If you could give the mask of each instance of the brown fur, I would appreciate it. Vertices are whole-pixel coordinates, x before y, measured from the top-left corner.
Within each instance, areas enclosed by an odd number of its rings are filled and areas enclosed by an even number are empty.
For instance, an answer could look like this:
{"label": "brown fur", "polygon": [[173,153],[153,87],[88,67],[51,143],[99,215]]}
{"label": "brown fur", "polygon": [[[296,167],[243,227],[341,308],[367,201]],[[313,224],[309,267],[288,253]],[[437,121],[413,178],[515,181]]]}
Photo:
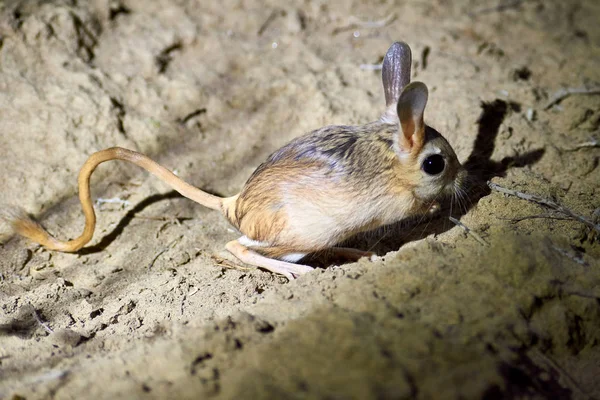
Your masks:
{"label": "brown fur", "polygon": [[[288,253],[303,252],[312,252],[328,248],[359,232],[368,230],[412,214],[423,209],[423,204],[412,198],[411,192],[419,174],[418,168],[413,168],[411,159],[404,166],[393,149],[394,135],[398,135],[398,125],[377,122],[362,126],[329,126],[299,137],[271,155],[250,177],[235,202],[235,212],[228,215],[231,222],[250,239],[268,244],[255,250],[270,257],[280,257]],[[356,223],[340,221],[343,229],[329,231],[327,235],[317,236],[321,233],[316,227],[324,222],[318,219],[311,221],[315,216],[324,218],[336,214],[343,220],[355,219]],[[392,217],[386,214],[386,209],[378,209],[388,203],[390,199],[409,199],[404,212]],[[298,223],[298,217],[308,229],[293,229]],[[315,226],[315,236],[310,231],[311,223]],[[361,215],[369,216],[362,221]]]}

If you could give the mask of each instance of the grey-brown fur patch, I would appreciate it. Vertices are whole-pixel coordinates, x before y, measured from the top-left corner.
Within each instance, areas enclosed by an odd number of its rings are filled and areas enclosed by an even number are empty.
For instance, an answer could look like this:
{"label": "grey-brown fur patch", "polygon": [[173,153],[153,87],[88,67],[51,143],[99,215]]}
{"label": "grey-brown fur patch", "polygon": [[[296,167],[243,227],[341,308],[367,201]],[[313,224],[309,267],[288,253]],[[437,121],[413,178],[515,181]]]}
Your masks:
{"label": "grey-brown fur patch", "polygon": [[[236,201],[235,216],[229,218],[245,235],[254,240],[268,242],[276,247],[283,246],[288,251],[314,251],[318,248],[288,248],[292,243],[278,243],[279,236],[288,224],[288,217],[284,211],[286,188],[294,188],[295,194],[311,199],[346,196],[348,202],[352,202],[355,196],[378,196],[411,189],[414,171],[406,170],[406,166],[401,166],[397,156],[393,149],[393,135],[398,134],[398,125],[376,122],[362,126],[328,126],[295,139],[275,152],[251,175]],[[372,220],[369,225],[378,223]]]}

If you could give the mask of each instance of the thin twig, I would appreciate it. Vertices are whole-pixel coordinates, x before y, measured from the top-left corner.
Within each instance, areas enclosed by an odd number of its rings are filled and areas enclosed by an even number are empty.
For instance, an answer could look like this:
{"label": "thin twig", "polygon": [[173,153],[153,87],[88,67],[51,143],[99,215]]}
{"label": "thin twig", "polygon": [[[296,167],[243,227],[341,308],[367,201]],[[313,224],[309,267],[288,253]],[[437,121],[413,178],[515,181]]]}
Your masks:
{"label": "thin twig", "polygon": [[569,295],[580,297],[594,299],[600,299],[600,294],[597,295],[593,293],[589,292],[585,292],[574,290],[572,291],[566,290],[563,292]]}
{"label": "thin twig", "polygon": [[553,245],[552,244],[552,248],[562,255],[583,266],[587,267],[590,265],[579,255],[573,254],[570,252],[557,246]]}
{"label": "thin twig", "polygon": [[181,315],[184,315],[184,310],[185,302],[187,298],[187,296],[188,295],[184,294],[181,301],[180,306],[180,311]]}
{"label": "thin twig", "polygon": [[171,224],[171,222],[169,221],[162,223],[157,230],[155,234],[155,237],[157,240],[159,236],[163,229],[167,227],[167,226]]}
{"label": "thin twig", "polygon": [[56,380],[60,380],[61,381],[69,375],[70,371],[68,370],[50,370],[49,372],[43,373],[35,376],[31,378],[25,380],[26,384],[32,385],[36,385],[40,383],[48,382]]}
{"label": "thin twig", "polygon": [[170,224],[175,224],[181,226],[180,222],[195,219],[191,217],[181,217],[155,216],[151,216],[137,215],[137,214],[132,217],[134,218],[159,221],[165,221],[165,223],[161,224],[157,230],[155,234],[155,238],[158,238],[161,232]]}
{"label": "thin twig", "polygon": [[547,214],[542,214],[538,215],[532,215],[515,218],[499,217],[497,217],[498,219],[503,220],[509,221],[513,223],[517,223],[525,220],[534,219],[542,219],[561,220],[565,220],[572,221],[573,219],[574,218],[566,217],[560,217],[554,216]]}
{"label": "thin twig", "polygon": [[128,206],[131,204],[128,200],[124,200],[117,197],[113,198],[97,198],[96,200],[96,204],[97,206],[103,204],[119,204],[123,206]]}
{"label": "thin twig", "polygon": [[30,305],[32,309],[32,314],[38,323],[40,325],[50,334],[54,333],[53,332],[53,331],[48,325],[48,324],[43,321],[42,320],[39,314],[33,305],[30,302]]}
{"label": "thin twig", "polygon": [[272,11],[263,24],[262,24],[257,32],[257,35],[260,36],[264,33],[268,26],[274,21],[276,17],[282,15],[282,11],[277,9]]}
{"label": "thin twig", "polygon": [[542,205],[561,213],[590,227],[600,233],[600,225],[580,215],[576,214],[569,209],[551,200],[543,198],[539,196],[516,191],[511,189],[505,188],[488,180],[488,186],[492,189],[504,194],[515,196],[515,197]]}
{"label": "thin twig", "polygon": [[468,15],[472,17],[477,15],[489,13],[503,11],[518,6],[526,0],[514,0],[514,1],[503,4],[502,3],[496,6],[490,7],[481,8],[468,13]]}
{"label": "thin twig", "polygon": [[581,387],[577,381],[560,365],[552,358],[539,350],[534,348],[535,349],[530,350],[541,359],[549,366],[553,368],[558,371],[561,375],[563,377],[569,382],[569,386],[574,389],[587,398],[591,400],[593,398],[587,394]]}
{"label": "thin twig", "polygon": [[248,271],[252,270],[252,268],[244,267],[241,266],[231,262],[223,258],[219,257],[215,255],[211,255],[211,257],[216,263],[219,266],[231,269],[235,269],[243,271]]}
{"label": "thin twig", "polygon": [[154,265],[158,258],[164,253],[175,245],[183,236],[179,236],[179,237],[172,241],[164,248],[158,252],[156,254],[148,266],[148,269],[151,269]]}
{"label": "thin twig", "polygon": [[461,222],[455,218],[453,217],[449,217],[449,220],[461,228],[469,235],[470,235],[477,241],[481,244],[485,246],[489,245],[488,244],[481,236]]}
{"label": "thin twig", "polygon": [[157,216],[149,216],[134,214],[133,218],[150,220],[163,221],[169,221],[178,224],[179,226],[181,222],[194,219],[193,217],[179,217]]}
{"label": "thin twig", "polygon": [[564,150],[566,151],[576,151],[585,148],[599,148],[600,146],[600,141],[596,138],[592,138],[590,141],[581,143],[571,148],[567,149]]}
{"label": "thin twig", "polygon": [[551,97],[549,101],[544,108],[546,110],[568,97],[572,95],[589,95],[600,94],[600,87],[596,87],[590,88],[583,87],[581,88],[561,88]]}
{"label": "thin twig", "polygon": [[168,248],[164,248],[157,253],[156,254],[153,258],[148,266],[148,269],[150,269],[152,268],[159,257],[168,250]]}

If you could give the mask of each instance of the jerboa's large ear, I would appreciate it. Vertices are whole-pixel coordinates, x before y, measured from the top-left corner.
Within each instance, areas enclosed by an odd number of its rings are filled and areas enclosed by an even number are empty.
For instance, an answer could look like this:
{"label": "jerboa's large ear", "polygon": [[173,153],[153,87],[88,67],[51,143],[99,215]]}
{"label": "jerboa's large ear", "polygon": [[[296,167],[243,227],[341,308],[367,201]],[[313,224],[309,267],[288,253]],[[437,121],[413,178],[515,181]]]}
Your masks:
{"label": "jerboa's large ear", "polygon": [[382,79],[386,102],[386,113],[383,118],[393,119],[397,119],[396,110],[396,105],[404,87],[409,84],[411,75],[411,67],[412,59],[410,47],[405,42],[394,42],[388,50],[384,58],[382,68]]}
{"label": "jerboa's large ear", "polygon": [[399,119],[398,144],[401,152],[407,154],[417,154],[423,146],[425,141],[425,135],[424,112],[428,98],[428,90],[425,84],[421,82],[412,82],[405,87],[401,94],[397,104],[397,111]]}

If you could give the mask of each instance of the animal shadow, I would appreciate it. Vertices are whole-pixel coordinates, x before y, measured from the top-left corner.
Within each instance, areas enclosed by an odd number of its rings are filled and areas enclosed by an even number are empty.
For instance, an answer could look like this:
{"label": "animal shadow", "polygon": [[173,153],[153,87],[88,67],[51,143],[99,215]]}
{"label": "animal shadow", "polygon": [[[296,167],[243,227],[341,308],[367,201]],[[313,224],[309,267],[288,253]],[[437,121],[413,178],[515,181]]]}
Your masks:
{"label": "animal shadow", "polygon": [[390,251],[395,251],[408,242],[424,238],[432,234],[440,234],[456,226],[447,218],[451,216],[458,220],[477,204],[480,199],[490,194],[491,190],[486,183],[494,177],[504,177],[509,168],[519,168],[534,164],[539,161],[545,152],[543,148],[537,149],[523,154],[510,157],[506,157],[499,161],[491,160],[500,126],[510,112],[520,111],[520,106],[515,103],[510,103],[500,99],[488,103],[484,101],[481,105],[482,110],[477,122],[478,130],[471,154],[463,164],[468,173],[467,183],[465,188],[466,196],[459,201],[445,200],[440,211],[431,217],[411,218],[358,236],[343,245],[371,251],[379,255],[383,255]]}
{"label": "animal shadow", "polygon": [[92,246],[85,247],[77,252],[77,254],[84,255],[100,252],[106,248],[111,243],[120,236],[136,215],[149,206],[164,200],[173,199],[181,197],[179,193],[175,191],[171,191],[163,194],[157,194],[147,197],[126,213],[126,214],[112,230],[101,238],[100,242]]}

